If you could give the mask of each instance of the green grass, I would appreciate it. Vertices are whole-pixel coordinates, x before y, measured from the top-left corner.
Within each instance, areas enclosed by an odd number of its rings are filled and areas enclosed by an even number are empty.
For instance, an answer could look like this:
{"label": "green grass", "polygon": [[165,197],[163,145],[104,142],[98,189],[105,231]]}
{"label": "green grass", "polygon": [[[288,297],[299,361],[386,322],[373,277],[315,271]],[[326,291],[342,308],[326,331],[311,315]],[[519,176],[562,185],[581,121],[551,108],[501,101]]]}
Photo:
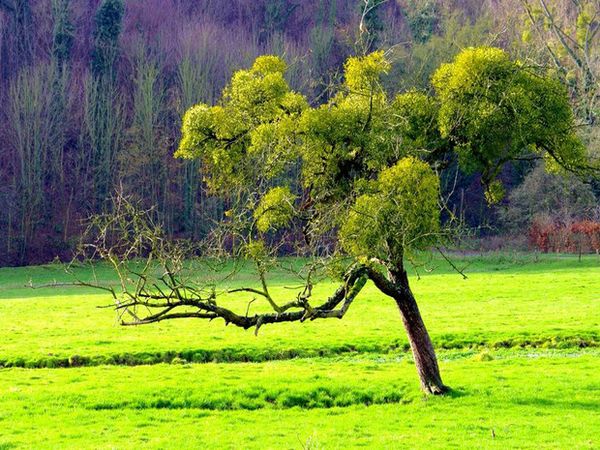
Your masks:
{"label": "green grass", "polygon": [[[110,297],[96,292],[74,288],[55,288],[35,290],[23,287],[30,278],[40,283],[64,276],[55,268],[0,269],[0,348],[0,365],[19,366],[69,365],[69,357],[76,364],[128,363],[133,364],[169,361],[175,356],[192,361],[256,361],[301,356],[307,357],[352,352],[386,353],[405,349],[407,345],[400,318],[393,301],[379,293],[372,285],[367,285],[344,319],[264,326],[256,338],[252,332],[225,326],[219,321],[181,320],[134,328],[119,327],[113,310],[96,308],[110,303]],[[437,348],[458,349],[469,347],[524,347],[532,345],[553,348],[600,345],[600,262],[591,257],[579,264],[576,258],[551,258],[539,263],[519,263],[515,265],[498,258],[486,262],[472,257],[467,281],[443,267],[411,283],[426,322]],[[287,298],[291,293],[282,286],[291,280],[279,279],[272,291],[281,298]],[[335,289],[335,284],[325,283],[315,290],[315,296],[327,296]]]}
{"label": "green grass", "polygon": [[[18,448],[440,448],[599,448],[600,439],[600,260],[587,256],[580,264],[576,257],[513,255],[459,257],[458,263],[468,267],[466,281],[436,260],[436,270],[411,281],[428,328],[439,351],[443,378],[454,390],[445,398],[422,397],[400,319],[393,302],[368,285],[344,319],[264,326],[258,334],[226,326],[216,321],[182,320],[128,329],[117,325],[113,310],[95,308],[111,302],[106,296],[90,290],[69,288],[30,289],[24,286],[30,278],[36,283],[67,279],[53,266],[0,270],[0,367],[0,408],[0,449]],[[283,286],[293,282],[280,275],[274,281],[278,296],[291,295]],[[336,285],[325,282],[314,295],[326,296]],[[234,283],[247,283],[251,273],[243,271]],[[101,270],[101,278],[110,279],[110,273]],[[67,369],[41,367],[80,366]]]}
{"label": "green grass", "polygon": [[454,385],[455,393],[445,398],[422,398],[414,382],[414,367],[408,359],[362,358],[284,361],[254,364],[159,365],[152,366],[80,368],[67,370],[37,369],[5,369],[0,371],[0,390],[3,406],[0,414],[4,443],[16,446],[90,448],[139,448],[143,446],[178,448],[300,448],[312,440],[316,448],[345,448],[362,446],[372,448],[525,448],[597,448],[600,429],[600,383],[597,376],[599,351],[517,353],[485,361],[475,357],[442,359],[441,366],[446,379]]}

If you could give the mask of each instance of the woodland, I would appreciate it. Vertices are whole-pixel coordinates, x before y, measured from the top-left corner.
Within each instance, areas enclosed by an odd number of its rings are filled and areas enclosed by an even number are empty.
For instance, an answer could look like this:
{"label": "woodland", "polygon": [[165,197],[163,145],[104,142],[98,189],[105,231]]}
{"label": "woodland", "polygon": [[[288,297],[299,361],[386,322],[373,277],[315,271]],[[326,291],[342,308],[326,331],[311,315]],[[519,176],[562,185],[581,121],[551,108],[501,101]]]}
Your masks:
{"label": "woodland", "polygon": [[[202,164],[172,157],[181,137],[181,115],[195,103],[215,104],[234,71],[250,66],[259,54],[279,55],[289,67],[285,77],[293,90],[303,94],[312,106],[327,103],[343,80],[343,64],[349,56],[384,49],[392,67],[382,81],[388,96],[413,90],[432,93],[431,78],[435,70],[468,46],[491,46],[505,49],[511,56],[564,81],[577,117],[578,133],[592,154],[597,151],[595,121],[597,111],[598,29],[596,1],[588,0],[425,1],[421,2],[344,0],[305,2],[290,0],[231,0],[224,9],[222,1],[152,0],[98,0],[1,0],[0,5],[0,259],[1,265],[21,265],[71,259],[89,216],[110,210],[110,197],[117,191],[137,197],[146,207],[155,207],[155,215],[172,238],[203,239],[229,208],[227,200],[210,194]],[[598,251],[598,185],[591,179],[557,177],[547,173],[539,160],[526,160],[502,168],[500,176],[507,192],[499,203],[489,206],[479,176],[458,167],[441,182],[452,211],[465,222],[475,246],[582,252]]]}

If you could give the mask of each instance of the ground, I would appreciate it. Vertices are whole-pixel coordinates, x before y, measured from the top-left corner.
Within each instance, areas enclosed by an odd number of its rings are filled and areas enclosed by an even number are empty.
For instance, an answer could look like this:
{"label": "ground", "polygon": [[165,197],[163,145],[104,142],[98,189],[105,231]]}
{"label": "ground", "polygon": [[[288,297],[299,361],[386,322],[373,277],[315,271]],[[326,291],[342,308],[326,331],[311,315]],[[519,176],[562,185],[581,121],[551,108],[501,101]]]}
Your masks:
{"label": "ground", "polygon": [[[96,307],[111,303],[109,298],[99,292],[65,287],[34,289],[24,286],[68,279],[54,266],[0,270],[0,435],[0,448],[358,448],[600,448],[600,259],[590,256],[579,262],[575,256],[493,255],[457,258],[469,277],[465,281],[440,261],[434,262],[435,270],[410,279],[438,352],[443,379],[454,391],[444,398],[424,397],[419,391],[417,378],[395,304],[368,285],[344,319],[264,326],[258,335],[213,321],[183,320],[131,328],[119,327],[112,310]],[[271,281],[279,286],[278,295],[290,295],[283,286],[291,281],[280,275]],[[325,295],[336,285],[325,283],[314,293]],[[237,283],[249,275],[243,271]]]}

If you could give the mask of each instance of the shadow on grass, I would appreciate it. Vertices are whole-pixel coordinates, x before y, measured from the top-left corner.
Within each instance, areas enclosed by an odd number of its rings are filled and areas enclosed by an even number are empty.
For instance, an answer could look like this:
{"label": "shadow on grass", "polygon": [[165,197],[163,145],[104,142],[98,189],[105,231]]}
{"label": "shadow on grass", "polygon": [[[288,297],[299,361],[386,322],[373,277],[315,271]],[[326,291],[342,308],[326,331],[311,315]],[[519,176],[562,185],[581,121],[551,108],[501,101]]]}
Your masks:
{"label": "shadow on grass", "polygon": [[454,399],[459,398],[466,397],[470,395],[465,389],[461,388],[457,388],[449,387],[448,391],[444,394],[444,397]]}
{"label": "shadow on grass", "polygon": [[598,402],[574,400],[556,400],[545,398],[515,398],[510,402],[516,405],[525,406],[531,406],[543,408],[555,408],[562,409],[566,411],[576,409],[585,411],[598,412],[600,407]]}

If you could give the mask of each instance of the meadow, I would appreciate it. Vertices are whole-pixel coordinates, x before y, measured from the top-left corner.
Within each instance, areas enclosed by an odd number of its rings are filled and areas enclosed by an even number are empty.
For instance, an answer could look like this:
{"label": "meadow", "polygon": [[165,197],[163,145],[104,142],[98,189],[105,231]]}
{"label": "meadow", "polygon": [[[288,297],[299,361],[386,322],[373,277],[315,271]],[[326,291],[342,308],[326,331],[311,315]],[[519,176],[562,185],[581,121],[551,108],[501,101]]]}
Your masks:
{"label": "meadow", "polygon": [[[438,352],[443,379],[454,390],[442,398],[422,396],[396,305],[368,284],[344,319],[264,326],[258,334],[223,325],[220,321],[179,320],[139,327],[120,327],[111,308],[97,308],[110,303],[110,298],[96,290],[61,286],[32,289],[26,285],[69,281],[57,265],[0,270],[0,448],[536,448],[599,448],[600,437],[600,261],[595,255],[578,259],[565,255],[494,254],[456,257],[460,266],[466,268],[466,281],[442,261],[434,261],[435,270],[411,277],[413,289]],[[272,280],[275,293],[285,296],[288,280],[282,276]],[[327,295],[336,285],[322,282],[315,294]],[[101,276],[110,279],[110,273],[101,270]]]}

